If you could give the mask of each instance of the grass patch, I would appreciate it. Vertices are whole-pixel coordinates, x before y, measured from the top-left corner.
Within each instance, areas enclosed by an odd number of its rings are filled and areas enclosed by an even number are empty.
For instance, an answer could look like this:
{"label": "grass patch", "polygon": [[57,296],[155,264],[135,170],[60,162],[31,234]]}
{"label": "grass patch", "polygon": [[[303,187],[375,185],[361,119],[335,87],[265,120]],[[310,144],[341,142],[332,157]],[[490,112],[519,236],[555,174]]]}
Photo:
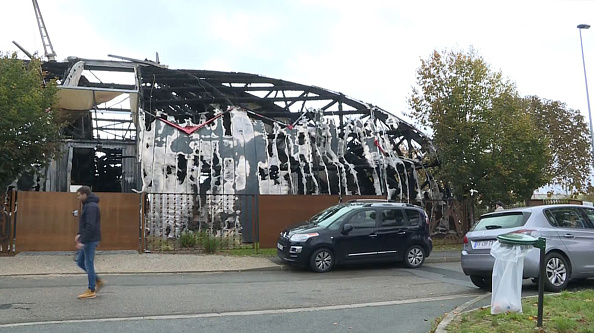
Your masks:
{"label": "grass patch", "polygon": [[510,313],[495,315],[490,315],[490,306],[460,315],[446,327],[448,332],[459,332],[463,333],[480,332],[514,332],[519,333],[528,332],[585,333],[594,333],[594,290],[585,290],[577,292],[563,292],[559,294],[551,294],[545,295],[543,322],[542,330],[536,330],[538,306],[538,297],[523,298],[522,303],[523,313]]}
{"label": "grass patch", "polygon": [[264,249],[260,248],[239,248],[235,249],[231,249],[220,251],[225,254],[236,256],[246,256],[267,257],[273,257],[277,256],[277,252],[276,248],[268,248]]}
{"label": "grass patch", "polygon": [[464,245],[460,242],[461,243],[455,242],[450,241],[452,240],[444,239],[433,239],[433,251],[461,251],[463,246]]}
{"label": "grass patch", "polygon": [[434,244],[433,247],[433,251],[461,251],[462,249],[462,244]]}

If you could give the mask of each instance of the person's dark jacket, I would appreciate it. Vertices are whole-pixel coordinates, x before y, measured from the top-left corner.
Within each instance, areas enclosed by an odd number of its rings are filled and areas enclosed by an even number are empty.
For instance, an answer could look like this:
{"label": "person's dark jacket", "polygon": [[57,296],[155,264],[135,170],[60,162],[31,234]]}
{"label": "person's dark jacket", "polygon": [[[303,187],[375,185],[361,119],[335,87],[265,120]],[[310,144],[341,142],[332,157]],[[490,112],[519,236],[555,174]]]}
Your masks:
{"label": "person's dark jacket", "polygon": [[79,229],[78,234],[80,235],[79,242],[84,244],[101,240],[101,221],[100,210],[98,204],[99,198],[91,192],[83,203],[82,213],[79,218]]}

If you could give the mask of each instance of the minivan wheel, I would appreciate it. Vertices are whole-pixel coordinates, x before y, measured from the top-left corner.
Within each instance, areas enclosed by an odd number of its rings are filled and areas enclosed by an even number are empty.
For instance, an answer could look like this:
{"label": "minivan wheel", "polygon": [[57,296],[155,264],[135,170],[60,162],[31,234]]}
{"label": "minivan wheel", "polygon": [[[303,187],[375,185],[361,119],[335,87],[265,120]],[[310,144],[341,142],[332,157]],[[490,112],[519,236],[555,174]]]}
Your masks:
{"label": "minivan wheel", "polygon": [[329,249],[325,248],[321,248],[314,251],[310,258],[310,268],[315,272],[322,273],[327,272],[331,270],[334,264],[334,258],[333,254]]}
{"label": "minivan wheel", "polygon": [[419,267],[424,263],[425,257],[424,251],[422,247],[418,245],[412,245],[407,251],[406,250],[404,263],[407,267],[412,268],[417,268]]}
{"label": "minivan wheel", "polygon": [[569,267],[567,261],[564,256],[556,252],[552,252],[547,254],[545,259],[546,267],[545,266],[546,278],[544,284],[545,290],[553,292],[558,292],[564,290],[567,286],[569,282]]}
{"label": "minivan wheel", "polygon": [[491,277],[483,276],[479,276],[471,275],[470,278],[473,284],[481,289],[486,290],[488,291],[492,289],[492,281]]}

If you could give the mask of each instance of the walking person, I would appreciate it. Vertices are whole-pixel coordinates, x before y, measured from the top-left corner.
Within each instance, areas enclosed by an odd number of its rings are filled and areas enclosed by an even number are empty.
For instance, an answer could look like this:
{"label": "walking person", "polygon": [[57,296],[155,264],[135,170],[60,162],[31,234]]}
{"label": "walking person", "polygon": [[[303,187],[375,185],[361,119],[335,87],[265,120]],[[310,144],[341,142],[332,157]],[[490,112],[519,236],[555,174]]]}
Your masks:
{"label": "walking person", "polygon": [[101,239],[101,217],[100,210],[98,205],[99,201],[99,197],[92,193],[90,188],[86,186],[82,186],[77,191],[77,197],[83,204],[81,213],[79,216],[79,228],[78,233],[75,237],[76,247],[78,250],[76,262],[78,266],[86,272],[88,277],[88,289],[82,294],[77,297],[80,299],[95,298],[98,291],[104,285],[104,281],[96,275],[94,264],[95,251]]}

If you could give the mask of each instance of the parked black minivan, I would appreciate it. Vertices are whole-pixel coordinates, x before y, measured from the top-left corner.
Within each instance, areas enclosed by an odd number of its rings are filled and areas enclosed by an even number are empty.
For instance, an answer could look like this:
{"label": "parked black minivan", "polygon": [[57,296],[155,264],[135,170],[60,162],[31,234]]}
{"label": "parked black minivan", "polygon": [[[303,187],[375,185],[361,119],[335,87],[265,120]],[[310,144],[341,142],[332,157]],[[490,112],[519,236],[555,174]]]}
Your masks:
{"label": "parked black minivan", "polygon": [[286,263],[310,268],[316,272],[328,272],[337,264],[382,261],[403,261],[406,266],[412,268],[419,268],[432,251],[432,241],[430,237],[428,217],[422,208],[415,205],[374,200],[354,200],[347,203],[330,207],[319,213],[303,224],[282,230],[277,242],[277,254]]}

